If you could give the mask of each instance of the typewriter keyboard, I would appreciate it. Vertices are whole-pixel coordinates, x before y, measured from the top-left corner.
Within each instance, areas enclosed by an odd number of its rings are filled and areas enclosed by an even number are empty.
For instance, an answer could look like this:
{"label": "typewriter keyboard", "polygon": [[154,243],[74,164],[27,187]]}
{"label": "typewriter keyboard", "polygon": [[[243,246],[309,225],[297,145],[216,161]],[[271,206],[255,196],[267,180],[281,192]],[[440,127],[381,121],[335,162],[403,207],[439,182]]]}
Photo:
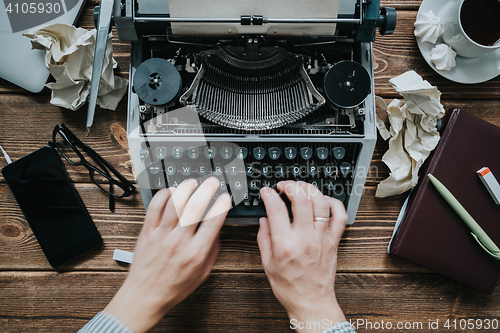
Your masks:
{"label": "typewriter keyboard", "polygon": [[259,192],[262,187],[271,187],[283,180],[301,180],[311,183],[323,192],[347,204],[361,143],[321,143],[317,142],[305,143],[290,142],[262,143],[257,142],[233,143],[213,141],[200,143],[186,142],[152,142],[144,143],[140,151],[141,159],[145,164],[151,188],[153,192],[166,187],[176,187],[184,180],[190,178],[198,179],[199,184],[213,175],[220,180],[220,187],[214,198],[225,192],[230,192],[234,206],[227,215],[231,217],[246,216],[265,216],[265,211]]}

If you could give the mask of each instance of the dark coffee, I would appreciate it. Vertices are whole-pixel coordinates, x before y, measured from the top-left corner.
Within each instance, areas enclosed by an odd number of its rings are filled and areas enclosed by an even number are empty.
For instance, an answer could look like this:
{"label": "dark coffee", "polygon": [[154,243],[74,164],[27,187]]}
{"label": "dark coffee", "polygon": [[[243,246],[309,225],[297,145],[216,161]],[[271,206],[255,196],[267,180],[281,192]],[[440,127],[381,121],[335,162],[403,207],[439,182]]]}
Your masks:
{"label": "dark coffee", "polygon": [[462,27],[467,36],[477,43],[486,46],[493,46],[500,38],[500,0],[465,0],[461,8],[460,17]]}

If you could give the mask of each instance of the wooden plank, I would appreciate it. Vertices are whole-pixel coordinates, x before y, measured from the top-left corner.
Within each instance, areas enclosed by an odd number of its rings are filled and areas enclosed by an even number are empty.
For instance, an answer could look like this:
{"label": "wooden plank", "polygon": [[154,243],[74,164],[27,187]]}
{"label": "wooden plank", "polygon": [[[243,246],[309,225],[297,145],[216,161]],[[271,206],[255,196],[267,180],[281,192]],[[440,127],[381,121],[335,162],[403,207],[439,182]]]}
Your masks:
{"label": "wooden plank", "polygon": [[[346,272],[428,272],[417,265],[386,253],[386,249],[400,208],[405,198],[404,195],[393,198],[379,199],[374,198],[374,187],[367,187],[362,199],[355,224],[346,230],[339,248],[339,271]],[[134,197],[118,200],[115,213],[111,213],[107,208],[107,196],[93,185],[82,184],[76,186],[104,241],[102,247],[65,266],[62,270],[120,270],[126,268],[112,260],[112,253],[115,248],[133,251],[144,217],[144,210],[138,194]],[[7,186],[0,184],[0,270],[44,270],[51,269],[46,261],[32,232],[15,202]],[[258,226],[224,226],[221,235],[221,250],[215,267],[216,271],[242,271],[249,272],[262,271],[259,249],[256,240]]]}
{"label": "wooden plank", "polygon": [[[475,319],[499,319],[500,307],[500,287],[490,296],[483,295],[441,276],[432,274],[413,275],[389,274],[338,274],[336,281],[336,294],[340,305],[349,320],[358,324],[358,332],[373,332],[369,325],[392,324],[394,329],[398,322],[409,325],[422,325],[421,329],[415,326],[412,330],[426,332],[446,331],[443,326],[447,319]],[[50,272],[1,272],[0,277],[2,301],[0,305],[0,324],[3,332],[75,332],[106,306],[125,278],[125,273],[105,273],[75,272],[58,274]],[[233,273],[213,273],[208,280],[183,302],[169,312],[153,332],[290,332],[287,315],[274,296],[264,273],[241,274]],[[439,321],[439,330],[428,329],[429,321]],[[375,329],[381,332],[392,331],[385,329]],[[489,329],[485,332],[498,331]]]}
{"label": "wooden plank", "polygon": [[[27,95],[0,94],[0,116],[2,120],[0,124],[0,143],[12,158],[12,160],[16,160],[45,145],[52,137],[52,131],[55,125],[64,123],[84,142],[92,147],[131,181],[135,179],[132,169],[126,137],[126,99],[122,100],[117,110],[113,111],[98,108],[90,137],[85,137],[86,107],[74,112],[56,107],[48,103],[48,96],[40,95],[25,96]],[[458,107],[495,125],[500,126],[500,116],[498,112],[499,102],[494,100],[475,101],[455,100],[443,100],[442,103],[447,110],[453,107]],[[375,186],[383,179],[388,177],[389,171],[382,161],[382,157],[389,145],[379,137],[373,157],[366,185]],[[73,182],[90,182],[87,170],[82,167],[73,167],[68,165],[67,169]],[[377,114],[382,120],[387,121],[387,114],[378,107]],[[6,165],[4,158],[0,155],[0,168]],[[386,102],[390,103],[391,99],[386,97]],[[1,182],[4,176],[0,175]]]}
{"label": "wooden plank", "polygon": [[[396,30],[393,35],[382,36],[378,35],[373,47],[376,94],[386,97],[394,97],[398,95],[387,81],[391,78],[397,76],[408,70],[414,70],[434,85],[438,86],[443,93],[443,98],[448,99],[500,99],[500,91],[496,88],[500,80],[497,78],[481,84],[469,85],[454,83],[442,77],[433,71],[420,54],[413,32],[413,24],[416,18],[417,10],[403,10],[407,8],[416,9],[416,1],[401,2],[401,6],[398,12],[398,21]],[[127,42],[119,41],[115,34],[113,40],[115,58],[118,63],[119,69],[118,74],[124,77],[128,77],[129,59],[129,46]],[[14,93],[32,95],[0,78],[0,93]],[[88,29],[93,28],[92,9],[87,7],[78,24]],[[392,1],[387,4],[395,6],[400,2]]]}

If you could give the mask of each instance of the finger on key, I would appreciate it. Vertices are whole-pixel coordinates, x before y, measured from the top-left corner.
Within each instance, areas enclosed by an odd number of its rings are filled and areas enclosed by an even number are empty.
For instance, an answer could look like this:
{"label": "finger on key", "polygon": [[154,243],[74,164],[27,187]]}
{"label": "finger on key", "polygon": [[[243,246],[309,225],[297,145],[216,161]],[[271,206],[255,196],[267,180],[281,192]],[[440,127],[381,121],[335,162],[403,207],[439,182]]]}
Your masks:
{"label": "finger on key", "polygon": [[329,225],[328,232],[335,242],[338,244],[345,228],[348,217],[344,204],[340,201],[334,198],[326,197],[330,207],[331,211],[331,217]]}
{"label": "finger on key", "polygon": [[175,188],[166,188],[157,192],[152,199],[148,207],[143,228],[143,232],[149,233],[155,229],[161,224],[163,217],[164,211],[169,200]]}
{"label": "finger on key", "polygon": [[218,197],[214,204],[206,215],[203,221],[197,231],[194,237],[194,241],[198,244],[201,244],[203,249],[208,250],[217,239],[220,230],[224,222],[228,212],[231,207],[231,197],[227,192]]}
{"label": "finger on key", "polygon": [[180,184],[175,190],[168,201],[164,211],[162,220],[161,225],[168,231],[172,230],[177,224],[187,202],[189,198],[197,186],[197,181],[194,179],[187,179]]}
{"label": "finger on key", "polygon": [[310,191],[309,187],[315,187],[302,181],[286,181],[278,183],[278,189],[286,194],[291,203],[293,218],[292,228],[297,228],[312,229],[313,213],[313,207],[310,195]]}
{"label": "finger on key", "polygon": [[[215,177],[210,177],[202,183],[202,185],[196,190],[187,203],[180,218],[179,223],[180,227],[184,227],[201,222],[202,217],[206,210],[213,196],[216,192],[219,186],[219,180]],[[194,233],[196,226],[191,227],[193,228],[184,228],[187,229],[191,229],[189,233]]]}
{"label": "finger on key", "polygon": [[260,192],[263,201],[265,206],[268,219],[269,228],[271,236],[271,240],[274,244],[278,240],[284,238],[282,237],[287,237],[288,233],[290,230],[290,221],[287,208],[285,204],[276,191],[268,187],[263,187]]}
{"label": "finger on key", "polygon": [[327,228],[329,224],[330,218],[330,207],[329,203],[326,198],[321,191],[314,186],[313,185],[311,189],[309,186],[310,194],[313,206],[313,225],[314,229],[321,231],[319,232],[324,232]]}

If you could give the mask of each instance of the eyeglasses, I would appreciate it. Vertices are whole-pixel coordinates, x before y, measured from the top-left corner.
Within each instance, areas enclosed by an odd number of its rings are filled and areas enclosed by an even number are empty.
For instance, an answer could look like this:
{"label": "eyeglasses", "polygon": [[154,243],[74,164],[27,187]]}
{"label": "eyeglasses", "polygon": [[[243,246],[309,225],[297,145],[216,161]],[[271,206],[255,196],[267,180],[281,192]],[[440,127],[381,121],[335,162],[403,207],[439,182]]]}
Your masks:
{"label": "eyeglasses", "polygon": [[[53,131],[52,144],[62,156],[71,164],[77,166],[82,165],[88,169],[92,181],[102,190],[110,195],[110,200],[109,207],[112,212],[114,209],[114,198],[120,198],[130,196],[136,187],[131,183],[111,165],[90,147],[82,142],[63,124],[61,125],[56,125]],[[92,160],[93,164],[89,163],[85,156]]]}

